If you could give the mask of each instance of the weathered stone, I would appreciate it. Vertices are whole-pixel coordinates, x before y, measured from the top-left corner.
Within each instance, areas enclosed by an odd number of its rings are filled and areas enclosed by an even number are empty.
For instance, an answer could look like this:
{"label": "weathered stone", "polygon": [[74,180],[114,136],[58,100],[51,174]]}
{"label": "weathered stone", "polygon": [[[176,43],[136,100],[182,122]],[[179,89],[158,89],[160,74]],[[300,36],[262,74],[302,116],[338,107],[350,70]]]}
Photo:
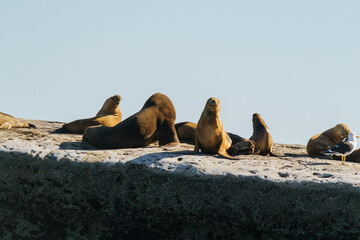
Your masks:
{"label": "weathered stone", "polygon": [[357,239],[360,235],[360,193],[359,189],[360,177],[357,173],[360,169],[357,163],[349,163],[345,167],[338,161],[308,158],[305,154],[305,146],[276,144],[274,150],[279,157],[249,156],[240,156],[238,161],[222,159],[203,154],[195,155],[190,152],[194,147],[183,143],[180,149],[165,150],[154,145],[146,148],[111,150],[90,150],[80,142],[82,135],[50,134],[60,123],[32,121],[39,129],[11,130],[0,130],[0,239],[7,239]]}

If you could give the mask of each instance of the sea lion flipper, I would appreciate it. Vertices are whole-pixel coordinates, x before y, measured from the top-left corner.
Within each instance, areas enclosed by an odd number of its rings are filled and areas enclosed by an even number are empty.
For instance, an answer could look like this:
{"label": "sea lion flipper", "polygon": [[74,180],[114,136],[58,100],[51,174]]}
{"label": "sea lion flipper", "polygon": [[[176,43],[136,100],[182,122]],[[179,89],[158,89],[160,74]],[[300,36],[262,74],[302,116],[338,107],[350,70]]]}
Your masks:
{"label": "sea lion flipper", "polygon": [[[234,160],[235,158],[229,155],[226,151],[227,150],[222,150],[224,151],[219,151],[218,154],[220,156],[224,158],[225,158],[229,159]],[[226,148],[221,148],[224,149]]]}
{"label": "sea lion flipper", "polygon": [[195,145],[194,152],[199,152],[200,148],[200,144],[198,138],[197,133],[195,133]]}

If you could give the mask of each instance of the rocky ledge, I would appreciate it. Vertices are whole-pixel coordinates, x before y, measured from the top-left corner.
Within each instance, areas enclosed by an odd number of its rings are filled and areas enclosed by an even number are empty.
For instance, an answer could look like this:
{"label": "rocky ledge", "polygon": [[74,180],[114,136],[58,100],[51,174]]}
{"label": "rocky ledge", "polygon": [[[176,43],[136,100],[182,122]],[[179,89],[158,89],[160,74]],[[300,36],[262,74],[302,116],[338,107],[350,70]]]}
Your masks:
{"label": "rocky ledge", "polygon": [[275,144],[274,151],[279,157],[240,155],[237,160],[228,160],[205,154],[192,154],[193,146],[184,143],[178,149],[166,149],[153,145],[145,148],[110,150],[94,150],[81,143],[81,135],[50,133],[63,123],[27,120],[39,128],[0,130],[0,239],[7,239],[357,239],[360,235],[360,180],[358,163],[348,163],[344,166],[338,161],[326,159],[310,158],[306,155],[305,146],[299,145]]}

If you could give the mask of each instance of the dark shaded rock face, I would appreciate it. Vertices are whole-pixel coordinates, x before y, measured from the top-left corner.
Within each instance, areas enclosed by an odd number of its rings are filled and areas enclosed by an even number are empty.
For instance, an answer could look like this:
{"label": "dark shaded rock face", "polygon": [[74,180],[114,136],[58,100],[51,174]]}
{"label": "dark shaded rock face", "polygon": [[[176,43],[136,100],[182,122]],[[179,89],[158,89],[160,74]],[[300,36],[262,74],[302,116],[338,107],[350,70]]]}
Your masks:
{"label": "dark shaded rock face", "polygon": [[344,166],[338,161],[310,158],[306,154],[305,146],[276,144],[274,148],[277,157],[244,155],[235,160],[227,160],[204,154],[192,154],[193,146],[182,144],[179,149],[172,150],[160,148],[155,145],[146,148],[111,150],[90,150],[81,144],[81,135],[51,134],[62,123],[31,121],[39,128],[33,129],[0,131],[0,239],[165,239],[353,239],[358,239],[360,235],[360,174],[360,165],[354,162]]}
{"label": "dark shaded rock face", "polygon": [[151,169],[145,166],[131,163],[108,166],[101,163],[78,163],[64,160],[58,161],[51,158],[40,160],[21,153],[8,153],[0,152],[1,181],[0,188],[0,236],[4,239],[151,239],[356,239],[360,233],[360,192],[350,185],[302,184],[275,183],[255,177],[213,176],[191,176]]}

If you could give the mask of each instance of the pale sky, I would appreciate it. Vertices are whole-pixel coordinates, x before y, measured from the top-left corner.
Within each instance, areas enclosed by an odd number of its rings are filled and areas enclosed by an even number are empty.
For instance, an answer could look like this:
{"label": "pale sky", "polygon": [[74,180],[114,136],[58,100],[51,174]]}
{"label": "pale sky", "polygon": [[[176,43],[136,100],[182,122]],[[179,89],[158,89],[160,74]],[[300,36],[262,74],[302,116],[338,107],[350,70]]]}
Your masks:
{"label": "pale sky", "polygon": [[0,1],[0,8],[0,111],[22,118],[69,122],[73,120],[94,116],[108,97],[118,93],[122,98],[120,105],[124,119],[140,110],[145,101],[154,93],[161,92],[171,98],[177,113],[177,122],[186,121],[197,122],[208,98],[218,97],[222,105],[220,116],[226,130],[249,139],[252,133],[252,114],[256,112],[261,115],[269,127],[275,143],[306,144],[310,137],[342,122],[348,124],[351,130],[360,134],[359,92],[360,88],[360,1],[303,0],[243,1],[239,0],[227,1],[197,0],[131,1],[40,1],[27,1]]}

